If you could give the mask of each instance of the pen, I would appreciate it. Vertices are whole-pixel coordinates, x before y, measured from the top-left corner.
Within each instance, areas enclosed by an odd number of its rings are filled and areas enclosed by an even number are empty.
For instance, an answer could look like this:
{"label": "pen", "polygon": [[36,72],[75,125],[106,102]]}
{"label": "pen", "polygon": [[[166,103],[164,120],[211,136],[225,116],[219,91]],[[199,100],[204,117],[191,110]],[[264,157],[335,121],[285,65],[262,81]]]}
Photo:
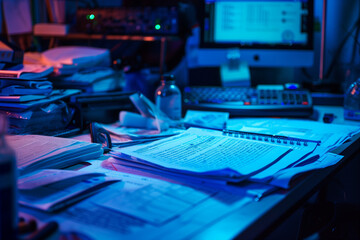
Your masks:
{"label": "pen", "polygon": [[27,237],[26,240],[40,240],[45,239],[53,233],[58,229],[58,223],[54,221],[51,221],[47,223]]}

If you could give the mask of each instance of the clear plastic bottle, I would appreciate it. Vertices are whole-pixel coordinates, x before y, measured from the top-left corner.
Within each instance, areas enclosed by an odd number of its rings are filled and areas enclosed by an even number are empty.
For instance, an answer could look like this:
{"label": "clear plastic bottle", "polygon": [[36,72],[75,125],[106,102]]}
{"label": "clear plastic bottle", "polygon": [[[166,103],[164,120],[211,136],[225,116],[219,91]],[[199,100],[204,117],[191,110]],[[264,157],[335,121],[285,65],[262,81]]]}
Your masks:
{"label": "clear plastic bottle", "polygon": [[344,100],[344,118],[350,120],[356,120],[360,121],[360,78],[358,78],[355,82],[351,84],[347,90],[346,89]]}
{"label": "clear plastic bottle", "polygon": [[17,190],[17,170],[15,154],[13,150],[7,145],[6,141],[5,136],[7,132],[7,122],[5,116],[0,114],[0,176],[2,180],[0,182],[0,239],[16,239],[16,234],[18,222]]}
{"label": "clear plastic bottle", "polygon": [[156,106],[166,114],[171,119],[176,120],[181,120],[182,108],[181,90],[175,85],[175,79],[173,75],[163,75],[161,78],[161,84],[156,90],[155,94],[155,98]]}

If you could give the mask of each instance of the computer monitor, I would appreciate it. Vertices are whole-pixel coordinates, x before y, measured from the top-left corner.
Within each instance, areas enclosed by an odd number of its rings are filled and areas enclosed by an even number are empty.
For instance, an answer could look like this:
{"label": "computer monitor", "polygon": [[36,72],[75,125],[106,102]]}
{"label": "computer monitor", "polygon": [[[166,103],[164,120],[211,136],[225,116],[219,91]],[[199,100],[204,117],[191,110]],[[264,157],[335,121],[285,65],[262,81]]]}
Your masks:
{"label": "computer monitor", "polygon": [[314,5],[313,0],[203,0],[200,11],[200,27],[201,31],[199,48],[196,54],[197,61],[197,67],[205,67],[219,66],[229,61],[229,53],[234,49],[238,49],[240,61],[246,61],[249,66],[264,67],[308,67],[313,65],[314,54],[313,49],[313,31],[314,19],[313,21]]}

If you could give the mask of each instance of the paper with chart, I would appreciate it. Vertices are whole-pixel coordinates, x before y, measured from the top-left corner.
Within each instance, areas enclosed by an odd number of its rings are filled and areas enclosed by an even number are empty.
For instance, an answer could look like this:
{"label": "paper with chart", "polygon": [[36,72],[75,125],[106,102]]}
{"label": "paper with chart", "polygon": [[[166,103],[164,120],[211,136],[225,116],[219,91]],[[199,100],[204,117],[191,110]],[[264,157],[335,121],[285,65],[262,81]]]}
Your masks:
{"label": "paper with chart", "polygon": [[[164,239],[183,239],[190,238],[213,222],[223,217],[248,203],[253,201],[253,196],[247,194],[245,190],[236,192],[224,191],[201,186],[191,187],[148,177],[106,169],[102,167],[102,161],[90,161],[92,165],[78,171],[105,173],[107,177],[121,180],[121,182],[110,185],[107,190],[89,198],[63,211],[52,219],[61,222],[61,231],[73,231],[83,233],[93,239]],[[167,201],[166,205],[160,204],[170,198],[176,205],[171,206]],[[139,206],[148,204],[147,208],[140,212]],[[145,190],[148,194],[157,196],[151,198],[144,194]],[[122,209],[122,204],[126,205],[127,209]],[[114,197],[114,201],[108,199]]]}

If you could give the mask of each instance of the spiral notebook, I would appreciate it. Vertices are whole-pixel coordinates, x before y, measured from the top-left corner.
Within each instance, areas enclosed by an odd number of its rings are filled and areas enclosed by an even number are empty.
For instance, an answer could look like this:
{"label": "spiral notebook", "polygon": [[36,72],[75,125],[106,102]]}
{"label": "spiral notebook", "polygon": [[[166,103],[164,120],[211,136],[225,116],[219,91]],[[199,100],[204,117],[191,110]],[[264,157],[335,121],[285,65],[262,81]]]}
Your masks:
{"label": "spiral notebook", "polygon": [[223,131],[223,135],[254,140],[267,142],[279,144],[298,146],[305,146],[305,147],[309,145],[309,143],[314,143],[318,146],[320,146],[322,141],[316,140],[307,139],[291,137],[279,135],[266,134],[262,133],[258,133],[242,131],[224,129]]}

